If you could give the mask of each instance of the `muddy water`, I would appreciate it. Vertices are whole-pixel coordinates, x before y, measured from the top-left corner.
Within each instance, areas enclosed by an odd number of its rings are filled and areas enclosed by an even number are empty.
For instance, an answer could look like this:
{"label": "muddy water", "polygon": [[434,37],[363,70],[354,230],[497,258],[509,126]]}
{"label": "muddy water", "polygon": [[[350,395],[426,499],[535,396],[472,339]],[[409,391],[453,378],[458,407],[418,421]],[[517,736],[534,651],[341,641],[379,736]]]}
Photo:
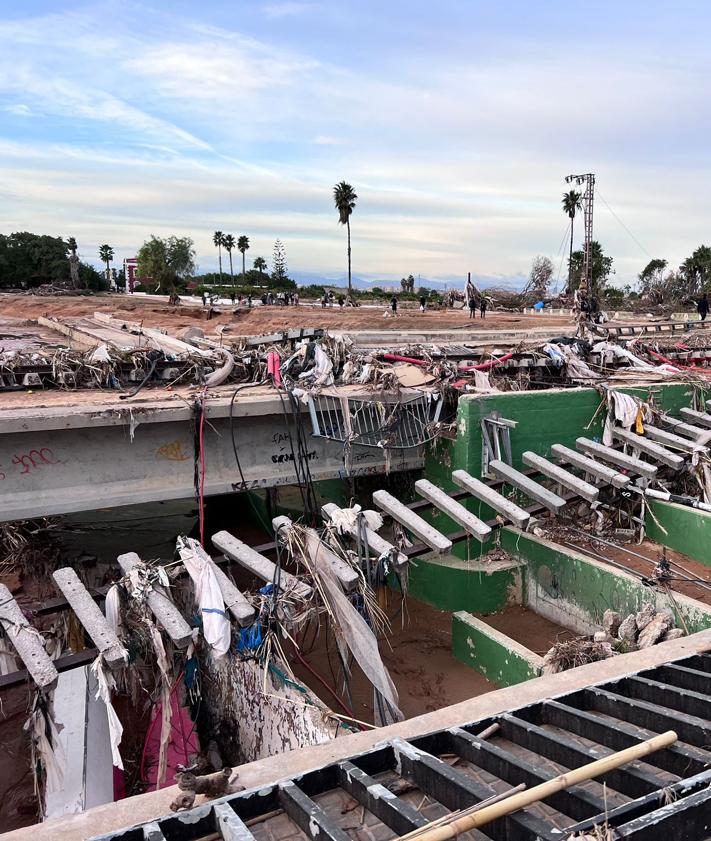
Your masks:
{"label": "muddy water", "polygon": [[[408,719],[485,693],[497,687],[480,674],[455,659],[451,651],[451,613],[439,610],[410,598],[406,601],[406,612],[399,611],[400,595],[390,595],[391,633],[380,638],[380,652],[398,691],[402,711]],[[305,658],[308,664],[345,698],[342,674],[333,636],[322,631]],[[350,687],[355,717],[373,723],[373,688],[354,662]],[[312,689],[330,708],[340,711],[333,697],[302,665],[295,663],[296,676]],[[305,646],[311,646],[311,633],[306,633],[304,640]]]}

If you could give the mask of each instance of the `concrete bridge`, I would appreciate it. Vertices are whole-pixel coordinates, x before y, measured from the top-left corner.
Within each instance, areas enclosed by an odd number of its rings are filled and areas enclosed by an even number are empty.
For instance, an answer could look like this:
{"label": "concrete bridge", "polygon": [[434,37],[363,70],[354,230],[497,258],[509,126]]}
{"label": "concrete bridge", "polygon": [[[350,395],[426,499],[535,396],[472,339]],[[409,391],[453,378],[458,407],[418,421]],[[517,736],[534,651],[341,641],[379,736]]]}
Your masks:
{"label": "concrete bridge", "polygon": [[[20,394],[8,395],[0,414],[0,521],[54,515],[145,502],[192,497],[195,493],[199,446],[196,431],[195,396],[184,391],[168,396],[166,392],[124,401],[92,392]],[[288,401],[267,387],[244,391],[231,405],[232,390],[206,400],[204,432],[205,496],[296,483],[294,425]],[[345,468],[343,443],[311,435],[308,411],[303,407],[307,448],[305,458],[314,481],[385,473],[386,454],[377,447],[352,446],[349,471]],[[422,468],[423,448],[391,451],[390,471]],[[235,449],[242,469],[240,475]]]}

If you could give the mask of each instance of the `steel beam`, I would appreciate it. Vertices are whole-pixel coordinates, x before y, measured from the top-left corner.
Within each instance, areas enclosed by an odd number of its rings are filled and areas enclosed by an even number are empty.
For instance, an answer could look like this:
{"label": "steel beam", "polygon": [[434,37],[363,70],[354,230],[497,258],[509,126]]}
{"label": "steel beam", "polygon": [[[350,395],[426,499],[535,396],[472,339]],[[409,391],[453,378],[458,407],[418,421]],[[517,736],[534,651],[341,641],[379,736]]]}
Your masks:
{"label": "steel beam", "polygon": [[711,699],[708,695],[671,685],[647,678],[641,675],[624,678],[615,684],[615,689],[626,696],[641,700],[654,702],[688,715],[711,721]]}
{"label": "steel beam", "polygon": [[551,448],[551,453],[561,461],[572,465],[606,484],[611,484],[616,488],[625,488],[631,481],[630,477],[577,452],[563,445],[555,444]]}
{"label": "steel beam", "polygon": [[452,478],[455,483],[483,502],[520,528],[525,528],[530,519],[530,514],[507,498],[492,489],[487,485],[474,477],[464,470],[455,470],[452,474]]}
{"label": "steel beam", "polygon": [[426,479],[422,479],[415,482],[415,489],[419,495],[431,502],[434,506],[460,525],[472,536],[481,542],[485,541],[492,532],[491,527],[466,509],[463,505],[454,500],[445,492]]}
{"label": "steel beam", "polygon": [[439,553],[447,552],[452,546],[452,542],[406,506],[386,491],[378,490],[373,493],[372,497],[375,504],[416,536],[432,550]]}
{"label": "steel beam", "polygon": [[599,488],[587,482],[570,472],[531,451],[522,453],[522,462],[537,471],[541,474],[561,485],[591,503],[597,501],[599,494]]}
{"label": "steel beam", "polygon": [[606,462],[614,464],[618,467],[640,476],[649,481],[655,480],[658,470],[657,466],[625,454],[606,446],[586,438],[581,437],[576,440],[576,447],[581,450]]}
{"label": "steel beam", "polygon": [[346,760],[338,763],[339,780],[340,786],[369,811],[377,817],[397,835],[404,835],[417,828],[425,825],[428,821],[417,809],[408,802],[398,797],[351,762]]}
{"label": "steel beam", "polygon": [[504,462],[497,460],[492,460],[489,464],[490,469],[501,479],[521,491],[527,496],[535,501],[540,503],[554,513],[558,513],[567,504],[565,499],[554,493]]}
{"label": "steel beam", "polygon": [[291,780],[279,783],[278,790],[280,805],[295,824],[313,841],[320,841],[325,838],[329,841],[351,841],[350,836],[342,829],[309,797]]}

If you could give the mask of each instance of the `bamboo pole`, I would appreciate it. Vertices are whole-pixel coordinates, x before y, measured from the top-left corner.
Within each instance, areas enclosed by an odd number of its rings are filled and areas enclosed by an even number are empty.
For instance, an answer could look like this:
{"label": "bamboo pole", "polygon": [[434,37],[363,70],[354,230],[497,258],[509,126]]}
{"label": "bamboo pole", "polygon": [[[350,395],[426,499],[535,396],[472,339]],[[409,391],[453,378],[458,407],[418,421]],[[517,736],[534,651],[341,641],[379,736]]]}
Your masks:
{"label": "bamboo pole", "polygon": [[457,819],[447,825],[434,828],[419,836],[417,841],[445,841],[526,807],[559,791],[602,775],[627,763],[641,758],[673,744],[678,738],[674,731],[668,731],[650,739],[558,776],[528,790],[514,795],[499,803],[488,806],[474,813]]}

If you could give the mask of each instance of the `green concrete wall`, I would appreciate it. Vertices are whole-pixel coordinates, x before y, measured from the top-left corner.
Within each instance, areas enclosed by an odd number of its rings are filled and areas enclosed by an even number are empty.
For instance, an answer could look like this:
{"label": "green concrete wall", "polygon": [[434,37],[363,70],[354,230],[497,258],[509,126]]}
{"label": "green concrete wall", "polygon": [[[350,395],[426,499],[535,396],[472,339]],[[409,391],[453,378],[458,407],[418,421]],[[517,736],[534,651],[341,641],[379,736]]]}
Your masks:
{"label": "green concrete wall", "polygon": [[452,617],[452,650],[455,657],[482,674],[499,687],[514,685],[539,676],[542,663],[542,658],[526,649],[515,641],[465,612],[459,612]]}
{"label": "green concrete wall", "polygon": [[478,613],[487,613],[499,611],[509,603],[520,602],[522,590],[521,566],[513,564],[501,564],[483,565],[461,559],[451,555],[440,556],[426,555],[416,559],[410,564],[408,590],[410,595],[439,609],[450,611],[468,611]]}
{"label": "green concrete wall", "polygon": [[679,628],[687,627],[689,634],[711,627],[711,608],[697,601],[676,593],[673,604],[666,594],[644,586],[638,578],[581,555],[573,550],[564,550],[559,546],[511,528],[503,528],[501,535],[501,546],[512,557],[524,560],[527,565],[527,574],[524,578],[524,603],[533,610],[562,626],[579,633],[589,633],[600,624],[605,610],[610,608],[626,615],[639,611],[645,603],[650,602],[660,609],[668,608],[674,610]]}
{"label": "green concrete wall", "polygon": [[646,517],[646,529],[648,537],[705,565],[711,567],[711,513],[706,512],[686,506],[659,501],[650,501],[650,507],[653,517],[648,511]]}

